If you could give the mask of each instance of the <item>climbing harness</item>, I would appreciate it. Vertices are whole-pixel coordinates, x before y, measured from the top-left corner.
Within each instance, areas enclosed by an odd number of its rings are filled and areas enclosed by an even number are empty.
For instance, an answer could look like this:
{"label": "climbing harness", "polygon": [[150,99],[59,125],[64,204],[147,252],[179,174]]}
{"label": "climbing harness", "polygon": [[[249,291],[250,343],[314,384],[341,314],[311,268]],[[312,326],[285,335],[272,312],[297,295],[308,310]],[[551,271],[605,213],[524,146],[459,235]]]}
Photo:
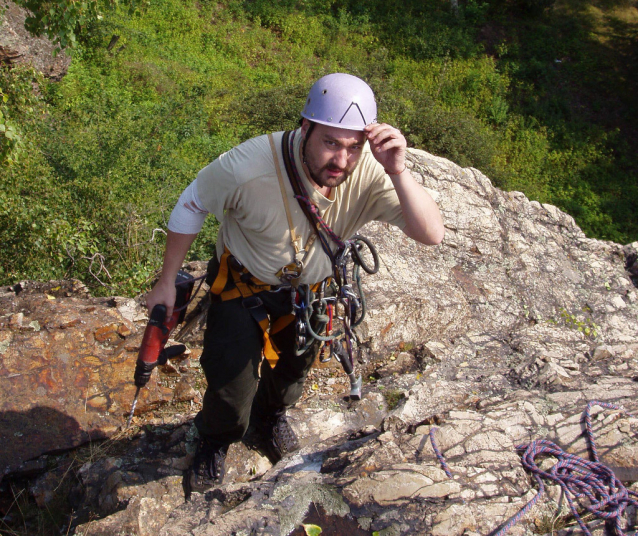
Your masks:
{"label": "climbing harness", "polygon": [[220,260],[219,270],[210,288],[211,294],[219,297],[220,301],[225,301],[241,297],[243,307],[248,310],[263,331],[264,355],[273,369],[279,358],[277,349],[270,336],[280,331],[294,320],[294,315],[286,315],[279,318],[270,327],[270,320],[263,302],[258,295],[259,292],[268,291],[274,292],[282,290],[282,286],[273,286],[263,282],[251,274],[243,264],[226,248]]}
{"label": "climbing harness", "polygon": [[[600,462],[594,439],[591,420],[591,408],[596,405],[604,408],[620,410],[632,418],[623,408],[614,404],[597,401],[589,401],[583,414],[586,428],[585,437],[592,455],[593,461],[565,452],[555,443],[545,440],[536,440],[526,445],[516,445],[516,450],[522,453],[522,465],[532,473],[539,486],[538,493],[493,536],[503,536],[526,514],[533,508],[545,491],[542,478],[549,480],[560,486],[568,502],[571,512],[585,535],[592,536],[590,531],[578,513],[574,499],[587,499],[579,505],[597,518],[605,519],[607,523],[612,523],[617,536],[624,536],[621,524],[621,519],[627,507],[631,505],[638,508],[638,493],[626,489],[610,468]],[[430,438],[434,452],[448,477],[453,478],[450,470],[435,442],[434,433],[437,427],[431,427]],[[538,456],[554,456],[558,461],[547,471],[542,470],[535,461]]]}

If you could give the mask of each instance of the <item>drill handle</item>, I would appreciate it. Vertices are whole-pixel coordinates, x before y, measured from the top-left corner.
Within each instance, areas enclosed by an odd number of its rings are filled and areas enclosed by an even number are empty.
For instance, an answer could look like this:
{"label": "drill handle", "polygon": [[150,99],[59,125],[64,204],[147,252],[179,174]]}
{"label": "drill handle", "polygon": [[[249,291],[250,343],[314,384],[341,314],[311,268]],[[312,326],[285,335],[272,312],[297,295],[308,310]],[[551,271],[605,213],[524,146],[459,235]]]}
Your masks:
{"label": "drill handle", "polygon": [[169,331],[164,323],[166,315],[166,306],[159,304],[154,307],[152,311],[144,333],[136,364],[134,376],[134,382],[137,387],[143,387],[148,383],[153,369],[157,366],[160,355],[168,339]]}
{"label": "drill handle", "polygon": [[186,272],[180,270],[177,275],[176,282],[176,299],[171,317],[167,319],[167,307],[162,304],[158,304],[153,307],[144,334],[139,352],[134,375],[134,382],[137,387],[144,387],[148,382],[154,368],[159,364],[165,364],[168,358],[182,353],[186,350],[182,344],[170,349],[164,349],[171,333],[184,318],[186,305],[187,305],[194,286],[194,278]]}

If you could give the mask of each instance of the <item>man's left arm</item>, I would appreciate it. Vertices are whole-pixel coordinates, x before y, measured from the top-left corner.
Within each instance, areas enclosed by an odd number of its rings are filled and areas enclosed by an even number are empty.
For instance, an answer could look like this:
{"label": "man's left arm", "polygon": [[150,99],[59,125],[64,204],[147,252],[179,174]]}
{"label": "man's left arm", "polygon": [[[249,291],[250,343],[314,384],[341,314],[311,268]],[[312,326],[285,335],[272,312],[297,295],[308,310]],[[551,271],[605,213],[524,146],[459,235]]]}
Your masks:
{"label": "man's left arm", "polygon": [[427,245],[435,245],[440,243],[444,236],[444,227],[438,207],[427,191],[416,182],[407,168],[405,161],[407,144],[405,139],[399,130],[386,124],[371,124],[364,129],[374,158],[382,165],[392,181],[399,199],[402,213],[406,223],[404,233],[411,238]]}

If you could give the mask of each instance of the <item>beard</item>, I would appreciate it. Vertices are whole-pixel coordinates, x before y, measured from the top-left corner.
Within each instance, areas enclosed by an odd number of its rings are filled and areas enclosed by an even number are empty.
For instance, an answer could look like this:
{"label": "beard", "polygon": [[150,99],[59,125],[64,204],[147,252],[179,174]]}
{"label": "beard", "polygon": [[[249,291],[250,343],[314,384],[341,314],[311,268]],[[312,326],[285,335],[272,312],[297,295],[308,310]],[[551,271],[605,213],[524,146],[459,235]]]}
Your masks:
{"label": "beard", "polygon": [[[303,157],[303,161],[313,182],[322,187],[335,188],[347,180],[354,170],[358,162],[349,167],[341,168],[330,163],[321,165],[316,162],[313,156],[306,151],[306,143],[304,143],[302,153]],[[337,176],[328,172],[340,172]]]}

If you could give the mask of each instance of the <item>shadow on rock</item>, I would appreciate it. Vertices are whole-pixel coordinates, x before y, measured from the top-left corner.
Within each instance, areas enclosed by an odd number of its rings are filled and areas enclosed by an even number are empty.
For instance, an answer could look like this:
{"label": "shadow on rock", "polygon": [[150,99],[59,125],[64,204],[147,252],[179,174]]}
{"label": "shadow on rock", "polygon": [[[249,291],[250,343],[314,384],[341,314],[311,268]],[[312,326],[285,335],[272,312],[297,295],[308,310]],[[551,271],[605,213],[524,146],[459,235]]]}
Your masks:
{"label": "shadow on rock", "polygon": [[[38,407],[24,413],[8,412],[0,414],[0,428],[3,438],[11,438],[0,446],[3,474],[0,483],[0,534],[5,530],[12,534],[61,534],[85,523],[93,523],[98,519],[111,516],[115,519],[124,509],[131,518],[137,505],[154,503],[169,510],[184,502],[182,483],[184,471],[190,466],[194,444],[191,419],[183,418],[170,425],[154,426],[147,425],[140,429],[125,430],[109,438],[89,436],[74,419],[52,408]],[[81,447],[68,450],[60,450],[60,437],[66,435],[74,440],[68,444],[82,443]],[[158,518],[149,520],[149,524],[164,521]]]}
{"label": "shadow on rock", "polygon": [[100,436],[94,437],[82,430],[77,420],[53,408],[47,407],[35,407],[25,412],[8,411],[0,413],[0,434],[4,440],[0,444],[0,482],[5,474],[16,473],[25,476],[42,471],[41,463],[31,460],[43,453],[59,451],[84,442],[100,438]]}

